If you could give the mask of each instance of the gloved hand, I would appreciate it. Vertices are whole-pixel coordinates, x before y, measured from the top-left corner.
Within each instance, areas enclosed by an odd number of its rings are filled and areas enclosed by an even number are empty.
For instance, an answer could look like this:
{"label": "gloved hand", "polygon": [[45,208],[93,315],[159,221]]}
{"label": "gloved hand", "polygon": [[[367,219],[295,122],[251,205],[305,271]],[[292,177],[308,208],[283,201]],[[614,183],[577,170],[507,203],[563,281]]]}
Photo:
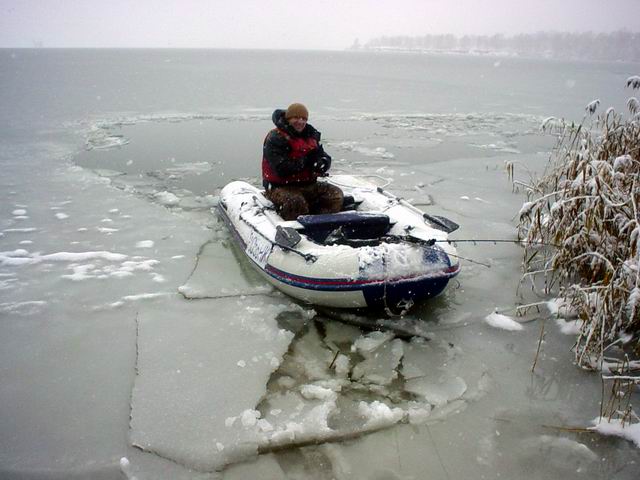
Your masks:
{"label": "gloved hand", "polygon": [[325,174],[329,169],[331,165],[331,157],[325,154],[317,158],[317,160],[314,163],[314,171],[321,174]]}

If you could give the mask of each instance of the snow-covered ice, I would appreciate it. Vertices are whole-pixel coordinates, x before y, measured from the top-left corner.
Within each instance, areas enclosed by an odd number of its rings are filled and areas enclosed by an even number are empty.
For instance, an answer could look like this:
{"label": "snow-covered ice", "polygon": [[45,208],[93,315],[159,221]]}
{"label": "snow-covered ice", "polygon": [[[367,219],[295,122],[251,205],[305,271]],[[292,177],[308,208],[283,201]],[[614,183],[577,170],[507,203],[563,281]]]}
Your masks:
{"label": "snow-covered ice", "polygon": [[629,424],[625,424],[620,420],[610,419],[599,417],[593,420],[593,425],[591,429],[603,435],[620,437],[634,443],[640,449],[640,422]]}

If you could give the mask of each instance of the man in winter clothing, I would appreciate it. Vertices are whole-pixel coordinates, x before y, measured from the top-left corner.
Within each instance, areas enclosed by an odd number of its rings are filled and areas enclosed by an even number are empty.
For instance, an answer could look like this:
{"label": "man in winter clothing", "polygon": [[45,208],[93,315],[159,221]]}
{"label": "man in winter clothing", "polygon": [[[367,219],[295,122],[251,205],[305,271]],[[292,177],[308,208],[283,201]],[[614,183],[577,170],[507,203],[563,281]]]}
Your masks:
{"label": "man in winter clothing", "polygon": [[265,196],[274,203],[279,214],[286,220],[295,220],[299,215],[327,213],[335,213],[341,211],[343,200],[343,193],[339,188],[324,182],[317,182],[318,176],[325,176],[331,165],[331,157],[325,153],[320,142],[321,133],[307,123],[308,109],[300,103],[294,103],[285,110],[276,109],[271,117],[276,128],[269,132],[264,140],[262,167],[263,184],[266,190]]}

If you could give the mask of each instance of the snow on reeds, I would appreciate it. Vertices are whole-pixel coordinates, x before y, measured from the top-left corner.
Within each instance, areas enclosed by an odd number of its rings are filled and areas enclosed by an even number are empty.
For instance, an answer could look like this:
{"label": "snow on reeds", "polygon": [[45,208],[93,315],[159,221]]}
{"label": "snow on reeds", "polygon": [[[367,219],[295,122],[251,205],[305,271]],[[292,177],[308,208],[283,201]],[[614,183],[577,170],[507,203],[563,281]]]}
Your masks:
{"label": "snow on reeds", "polygon": [[[536,292],[544,283],[544,293],[558,291],[566,303],[576,310],[582,323],[575,346],[576,361],[581,367],[601,370],[610,353],[609,348],[615,346],[621,359],[640,356],[640,110],[638,100],[633,96],[627,103],[629,114],[620,114],[611,109],[594,117],[599,101],[590,102],[583,123],[577,124],[547,119],[541,128],[558,133],[559,140],[544,174],[527,186],[527,200],[519,213],[519,235],[525,245],[523,282],[529,282]],[[627,87],[640,90],[640,76],[628,78]],[[627,369],[624,377],[628,384],[639,385],[640,377],[631,375]]]}

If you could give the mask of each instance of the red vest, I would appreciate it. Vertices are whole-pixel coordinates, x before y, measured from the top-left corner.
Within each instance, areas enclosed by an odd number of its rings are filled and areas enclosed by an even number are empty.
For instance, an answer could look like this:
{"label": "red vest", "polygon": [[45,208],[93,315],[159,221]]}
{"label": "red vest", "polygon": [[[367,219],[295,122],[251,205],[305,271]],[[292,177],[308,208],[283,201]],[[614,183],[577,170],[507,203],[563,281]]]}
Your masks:
{"label": "red vest", "polygon": [[[271,167],[268,161],[263,156],[262,163],[262,172],[263,180],[275,185],[282,184],[306,183],[315,181],[318,175],[310,168],[306,168],[296,174],[284,177],[280,177]],[[309,137],[305,138],[301,137],[293,137],[284,131],[276,128],[275,130],[287,140],[291,148],[289,156],[292,160],[296,160],[305,156],[311,151],[318,148],[318,143],[315,138]]]}

